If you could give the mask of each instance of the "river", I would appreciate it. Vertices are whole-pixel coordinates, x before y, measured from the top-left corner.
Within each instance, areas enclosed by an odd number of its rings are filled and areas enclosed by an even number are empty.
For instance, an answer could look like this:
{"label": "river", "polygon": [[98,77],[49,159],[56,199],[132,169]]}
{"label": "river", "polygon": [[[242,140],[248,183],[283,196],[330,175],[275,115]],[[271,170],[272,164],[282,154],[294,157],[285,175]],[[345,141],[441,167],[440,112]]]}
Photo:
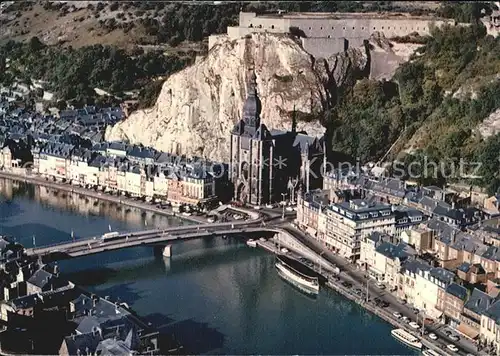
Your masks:
{"label": "river", "polygon": [[[334,292],[323,288],[315,300],[300,293],[280,279],[274,269],[274,258],[266,252],[246,247],[243,240],[216,238],[212,240],[197,240],[174,244],[170,260],[163,258],[160,250],[145,246],[59,262],[64,276],[87,289],[128,303],[137,313],[159,327],[162,332],[175,334],[178,339],[186,345],[191,353],[222,354],[417,354],[390,336],[391,326]],[[80,196],[54,191],[50,189],[0,179],[0,234],[13,236],[27,247],[38,246],[70,239],[72,230],[76,238],[117,230],[134,230],[157,226],[171,226],[185,223],[175,218],[158,216],[132,209],[128,211],[124,208]]]}

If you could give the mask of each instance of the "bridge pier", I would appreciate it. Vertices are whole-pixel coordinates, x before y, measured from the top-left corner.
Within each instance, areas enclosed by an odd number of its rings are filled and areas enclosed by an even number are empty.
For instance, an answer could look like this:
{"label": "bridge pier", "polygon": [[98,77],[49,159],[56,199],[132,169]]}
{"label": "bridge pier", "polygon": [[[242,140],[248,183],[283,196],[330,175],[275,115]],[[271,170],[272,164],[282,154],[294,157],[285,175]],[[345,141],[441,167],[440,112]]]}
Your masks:
{"label": "bridge pier", "polygon": [[171,257],[171,245],[166,245],[163,250],[163,256],[166,257]]}

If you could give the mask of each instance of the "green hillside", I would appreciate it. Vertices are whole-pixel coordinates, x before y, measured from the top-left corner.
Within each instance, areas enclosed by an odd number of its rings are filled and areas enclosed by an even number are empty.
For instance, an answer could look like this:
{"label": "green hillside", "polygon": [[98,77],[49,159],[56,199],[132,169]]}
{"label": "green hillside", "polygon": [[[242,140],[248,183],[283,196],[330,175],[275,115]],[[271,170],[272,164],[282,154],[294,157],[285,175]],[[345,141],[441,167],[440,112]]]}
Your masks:
{"label": "green hillside", "polygon": [[[478,24],[467,27],[448,27],[433,30],[432,35],[410,61],[399,68],[393,80],[385,83],[366,80],[359,81],[336,107],[325,115],[325,124],[329,132],[333,148],[359,158],[362,162],[379,160],[397,138],[401,136],[388,158],[401,160],[408,164],[413,161],[421,161],[427,155],[427,161],[446,162],[444,174],[449,173],[453,162],[457,163],[461,158],[467,162],[480,161],[483,165],[481,172],[483,179],[470,181],[471,184],[487,187],[491,193],[500,188],[498,155],[500,146],[500,134],[483,141],[475,129],[488,115],[500,107],[500,81],[496,76],[500,71],[500,39],[487,36],[484,28]],[[446,180],[441,173],[434,177],[422,177],[422,183],[442,183]],[[459,90],[465,94],[455,99],[452,94]],[[446,181],[464,180],[457,178],[450,178]],[[468,90],[475,95],[467,95]]]}

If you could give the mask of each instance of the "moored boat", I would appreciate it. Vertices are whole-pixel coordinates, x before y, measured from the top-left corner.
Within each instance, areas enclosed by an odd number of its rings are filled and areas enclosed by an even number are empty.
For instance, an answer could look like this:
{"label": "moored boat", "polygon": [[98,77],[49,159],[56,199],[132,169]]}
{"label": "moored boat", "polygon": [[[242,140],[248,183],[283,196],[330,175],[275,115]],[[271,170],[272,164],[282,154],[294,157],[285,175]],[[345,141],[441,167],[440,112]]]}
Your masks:
{"label": "moored boat", "polygon": [[246,243],[249,247],[253,247],[253,248],[257,247],[257,242],[253,239],[249,239],[249,241],[248,239]]}
{"label": "moored boat", "polygon": [[298,271],[285,262],[280,256],[277,256],[275,266],[279,275],[285,280],[301,291],[309,295],[317,295],[319,292],[319,284],[318,277],[314,276],[309,276],[305,274]]}
{"label": "moored boat", "polygon": [[405,344],[413,348],[420,349],[422,348],[422,344],[418,338],[403,329],[395,329],[391,331],[392,336],[394,337]]}

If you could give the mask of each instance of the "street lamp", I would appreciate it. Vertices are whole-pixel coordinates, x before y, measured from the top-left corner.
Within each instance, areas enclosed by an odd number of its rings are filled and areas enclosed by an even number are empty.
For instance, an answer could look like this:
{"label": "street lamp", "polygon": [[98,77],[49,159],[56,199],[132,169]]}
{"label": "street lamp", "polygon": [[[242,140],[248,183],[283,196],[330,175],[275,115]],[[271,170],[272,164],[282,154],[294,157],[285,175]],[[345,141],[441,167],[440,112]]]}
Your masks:
{"label": "street lamp", "polygon": [[322,267],[321,260],[322,256],[325,252],[326,251],[322,251],[319,255],[318,260],[319,268],[319,272],[320,276],[322,272]]}
{"label": "street lamp", "polygon": [[285,218],[285,198],[287,194],[285,193],[281,193],[282,197],[283,197],[282,204],[282,220],[286,219]]}

